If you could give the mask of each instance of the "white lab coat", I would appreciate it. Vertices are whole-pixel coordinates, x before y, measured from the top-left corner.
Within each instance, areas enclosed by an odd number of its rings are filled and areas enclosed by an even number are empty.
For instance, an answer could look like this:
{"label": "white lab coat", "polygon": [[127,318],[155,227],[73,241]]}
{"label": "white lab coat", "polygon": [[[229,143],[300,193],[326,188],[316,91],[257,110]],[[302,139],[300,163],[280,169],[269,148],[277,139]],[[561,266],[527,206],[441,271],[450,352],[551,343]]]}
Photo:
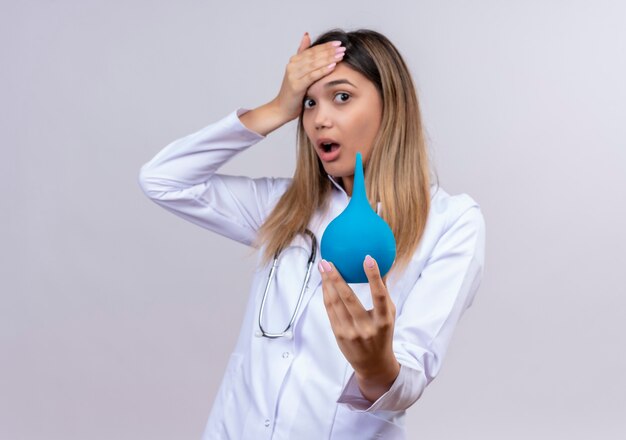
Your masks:
{"label": "white lab coat", "polygon": [[[253,274],[247,307],[240,334],[212,408],[203,439],[288,440],[405,439],[404,411],[417,400],[439,371],[453,332],[463,312],[471,304],[482,278],[485,240],[484,220],[478,204],[466,194],[452,196],[433,184],[431,188],[432,204],[425,232],[408,268],[402,274],[390,275],[386,284],[397,309],[393,348],[401,367],[400,374],[389,391],[372,404],[360,394],[352,369],[338,348],[323,304],[321,277],[317,268],[319,247],[307,290],[290,338],[270,339],[258,336],[258,312],[269,269],[259,264]],[[146,195],[162,207],[191,222],[247,245],[251,244],[258,230],[290,183],[288,178],[251,178],[216,174],[217,170],[228,160],[265,137],[244,127],[238,117],[249,110],[240,108],[218,121],[167,146],[141,168],[138,182]],[[310,246],[307,239],[297,238],[282,259],[267,303],[264,324],[267,331],[281,331],[291,316],[304,276]],[[329,212],[316,212],[308,225],[319,241],[327,224],[343,210],[350,200],[343,189],[330,177],[334,184]],[[368,284],[351,284],[365,308],[372,308]]]}

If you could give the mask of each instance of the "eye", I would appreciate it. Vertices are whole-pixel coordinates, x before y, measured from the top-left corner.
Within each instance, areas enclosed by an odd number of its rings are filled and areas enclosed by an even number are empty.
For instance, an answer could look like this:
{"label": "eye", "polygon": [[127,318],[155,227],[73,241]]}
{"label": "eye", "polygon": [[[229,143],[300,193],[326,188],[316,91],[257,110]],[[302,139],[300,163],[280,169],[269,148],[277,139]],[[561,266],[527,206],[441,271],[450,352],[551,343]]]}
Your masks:
{"label": "eye", "polygon": [[340,92],[335,95],[335,99],[339,97],[339,101],[336,102],[346,103],[350,98],[350,94],[345,92]]}
{"label": "eye", "polygon": [[309,98],[305,98],[303,104],[303,105],[305,109],[310,108],[315,105],[315,101],[314,100]]}

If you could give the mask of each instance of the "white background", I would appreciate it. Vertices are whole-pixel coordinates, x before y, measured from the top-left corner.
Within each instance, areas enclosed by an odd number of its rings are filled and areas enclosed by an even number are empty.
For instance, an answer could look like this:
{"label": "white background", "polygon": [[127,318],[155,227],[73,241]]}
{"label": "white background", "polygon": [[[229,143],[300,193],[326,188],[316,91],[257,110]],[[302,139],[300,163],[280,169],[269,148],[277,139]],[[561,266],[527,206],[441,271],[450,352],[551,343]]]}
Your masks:
{"label": "white background", "polygon": [[[123,2],[2,0],[0,8],[0,121],[2,157],[0,161],[0,439],[199,439],[242,317],[254,260],[248,249],[176,217],[146,199],[137,183],[139,168],[168,143],[221,118],[238,107],[252,108],[270,100],[278,91],[286,63],[306,30],[314,37],[328,29],[370,27],[387,35],[404,55],[415,78],[436,170],[443,188],[453,194],[467,192],[480,203],[488,226],[485,278],[474,303],[458,327],[442,371],[408,414],[409,439],[622,439],[626,431],[625,268],[626,232],[626,3],[619,1],[261,1],[257,2],[165,1],[127,1]],[[292,122],[228,164],[221,172],[257,176],[291,176],[295,157],[295,126]]]}

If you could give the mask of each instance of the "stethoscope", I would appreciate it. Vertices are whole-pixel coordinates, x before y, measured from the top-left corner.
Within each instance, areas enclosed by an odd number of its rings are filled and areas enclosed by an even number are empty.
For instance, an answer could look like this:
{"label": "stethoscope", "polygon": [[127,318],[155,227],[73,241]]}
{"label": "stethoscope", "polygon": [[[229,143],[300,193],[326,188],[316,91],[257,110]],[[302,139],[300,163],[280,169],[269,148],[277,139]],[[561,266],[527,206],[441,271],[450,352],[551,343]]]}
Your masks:
{"label": "stethoscope", "polygon": [[274,277],[274,274],[277,267],[281,250],[277,251],[274,258],[262,299],[259,314],[258,322],[260,331],[257,332],[257,336],[271,338],[288,337],[292,337],[292,333],[291,329],[301,305],[304,294],[307,289],[312,267],[316,256],[318,243],[316,237],[308,228],[302,233],[309,236],[311,240],[311,251],[307,266],[307,270],[298,299],[295,309],[288,324],[282,332],[278,333],[271,333],[265,330],[262,325],[262,319],[268,292]]}

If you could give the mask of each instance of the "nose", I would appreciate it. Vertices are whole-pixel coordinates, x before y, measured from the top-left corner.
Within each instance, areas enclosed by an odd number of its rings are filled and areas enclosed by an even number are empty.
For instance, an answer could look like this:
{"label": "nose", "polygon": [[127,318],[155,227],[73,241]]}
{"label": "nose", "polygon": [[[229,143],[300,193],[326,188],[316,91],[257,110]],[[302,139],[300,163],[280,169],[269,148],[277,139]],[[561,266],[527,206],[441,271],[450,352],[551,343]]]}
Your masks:
{"label": "nose", "polygon": [[328,128],[332,126],[332,122],[330,112],[323,103],[318,103],[315,108],[314,119],[313,118],[315,128],[318,130],[322,128]]}

